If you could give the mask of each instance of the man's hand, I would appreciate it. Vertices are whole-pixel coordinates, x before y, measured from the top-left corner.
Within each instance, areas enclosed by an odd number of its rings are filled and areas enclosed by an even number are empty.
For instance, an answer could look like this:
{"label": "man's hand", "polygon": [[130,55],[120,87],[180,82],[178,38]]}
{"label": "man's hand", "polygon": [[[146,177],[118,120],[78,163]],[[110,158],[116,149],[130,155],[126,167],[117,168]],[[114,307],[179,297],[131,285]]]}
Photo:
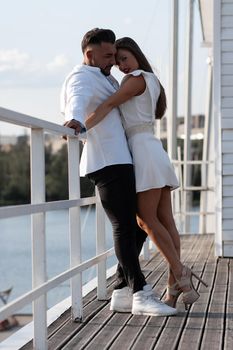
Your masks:
{"label": "man's hand", "polygon": [[[74,119],[73,119],[69,121],[66,121],[63,125],[67,127],[71,128],[75,130],[75,135],[77,135],[81,132],[82,128],[82,127],[79,122]],[[67,140],[67,136],[65,135],[64,134],[63,139]]]}

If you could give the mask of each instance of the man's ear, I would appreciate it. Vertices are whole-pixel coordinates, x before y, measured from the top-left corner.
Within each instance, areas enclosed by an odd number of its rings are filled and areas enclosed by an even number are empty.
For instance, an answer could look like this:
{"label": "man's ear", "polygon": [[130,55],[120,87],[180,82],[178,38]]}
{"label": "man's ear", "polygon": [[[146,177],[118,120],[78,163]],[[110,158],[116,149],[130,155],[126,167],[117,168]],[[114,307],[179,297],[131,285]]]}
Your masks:
{"label": "man's ear", "polygon": [[93,53],[91,49],[89,49],[86,51],[86,55],[88,60],[92,60]]}

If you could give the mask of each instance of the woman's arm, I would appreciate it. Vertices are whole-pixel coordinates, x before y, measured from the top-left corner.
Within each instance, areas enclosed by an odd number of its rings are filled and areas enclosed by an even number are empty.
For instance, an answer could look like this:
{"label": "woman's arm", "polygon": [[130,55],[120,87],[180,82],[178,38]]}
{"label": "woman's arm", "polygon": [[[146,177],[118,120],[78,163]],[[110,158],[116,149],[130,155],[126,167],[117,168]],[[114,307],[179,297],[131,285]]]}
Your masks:
{"label": "woman's arm", "polygon": [[141,75],[136,77],[130,76],[122,85],[118,91],[111,96],[104,102],[98,106],[96,110],[89,115],[86,120],[85,125],[87,129],[91,128],[101,121],[113,108],[117,107],[133,97],[142,94],[146,88],[146,84],[144,79]]}

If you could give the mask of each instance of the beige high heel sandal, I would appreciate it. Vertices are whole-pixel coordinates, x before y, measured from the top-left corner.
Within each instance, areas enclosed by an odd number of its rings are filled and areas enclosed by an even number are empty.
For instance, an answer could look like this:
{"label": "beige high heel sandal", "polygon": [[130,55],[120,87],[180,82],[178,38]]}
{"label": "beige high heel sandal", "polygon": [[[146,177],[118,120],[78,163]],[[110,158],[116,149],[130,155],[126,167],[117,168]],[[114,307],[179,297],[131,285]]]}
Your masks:
{"label": "beige high heel sandal", "polygon": [[176,308],[176,304],[178,299],[182,292],[182,290],[178,287],[178,283],[177,282],[170,286],[168,284],[166,294],[171,296],[174,297],[172,300],[166,299],[165,298],[164,303],[171,307]]}
{"label": "beige high heel sandal", "polygon": [[[192,278],[193,276],[198,279],[201,283],[207,287],[209,286],[197,275],[189,268],[187,266],[183,266],[182,275],[179,281],[177,278],[177,283],[183,294],[183,303],[185,304],[185,308],[187,311],[189,305],[193,304],[196,300],[197,301],[200,296],[200,295],[195,288],[193,284]],[[191,289],[187,291],[183,291],[184,287],[188,287]]]}

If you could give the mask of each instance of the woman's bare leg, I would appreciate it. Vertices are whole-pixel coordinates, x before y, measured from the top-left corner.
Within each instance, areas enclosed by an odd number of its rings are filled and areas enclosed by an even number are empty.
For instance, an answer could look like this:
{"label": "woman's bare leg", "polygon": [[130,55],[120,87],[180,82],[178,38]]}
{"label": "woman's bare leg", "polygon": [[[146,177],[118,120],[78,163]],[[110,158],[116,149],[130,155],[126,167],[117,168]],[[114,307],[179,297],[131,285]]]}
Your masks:
{"label": "woman's bare leg", "polygon": [[[138,213],[138,223],[149,236],[159,249],[164,256],[168,262],[173,273],[176,278],[181,275],[183,266],[180,261],[179,250],[180,250],[177,237],[175,232],[170,233],[166,226],[169,226],[169,220],[166,221],[166,225],[162,223],[160,218],[163,218],[161,211],[168,210],[166,209],[170,210],[168,205],[168,208],[164,208],[167,201],[167,192],[162,189],[153,189],[137,193]],[[162,208],[160,208],[160,200],[162,205]],[[169,279],[173,279],[170,276]]]}
{"label": "woman's bare leg", "polygon": [[[169,187],[163,187],[162,192],[159,204],[158,211],[157,211],[159,219],[163,224],[165,226],[171,237],[179,258],[180,260],[180,236],[177,229],[174,219],[173,212],[172,213],[171,195],[171,191]],[[173,286],[176,281],[174,276],[170,268],[169,267],[168,284],[169,286]],[[171,300],[171,302],[174,298],[175,297],[167,293],[166,300]]]}

